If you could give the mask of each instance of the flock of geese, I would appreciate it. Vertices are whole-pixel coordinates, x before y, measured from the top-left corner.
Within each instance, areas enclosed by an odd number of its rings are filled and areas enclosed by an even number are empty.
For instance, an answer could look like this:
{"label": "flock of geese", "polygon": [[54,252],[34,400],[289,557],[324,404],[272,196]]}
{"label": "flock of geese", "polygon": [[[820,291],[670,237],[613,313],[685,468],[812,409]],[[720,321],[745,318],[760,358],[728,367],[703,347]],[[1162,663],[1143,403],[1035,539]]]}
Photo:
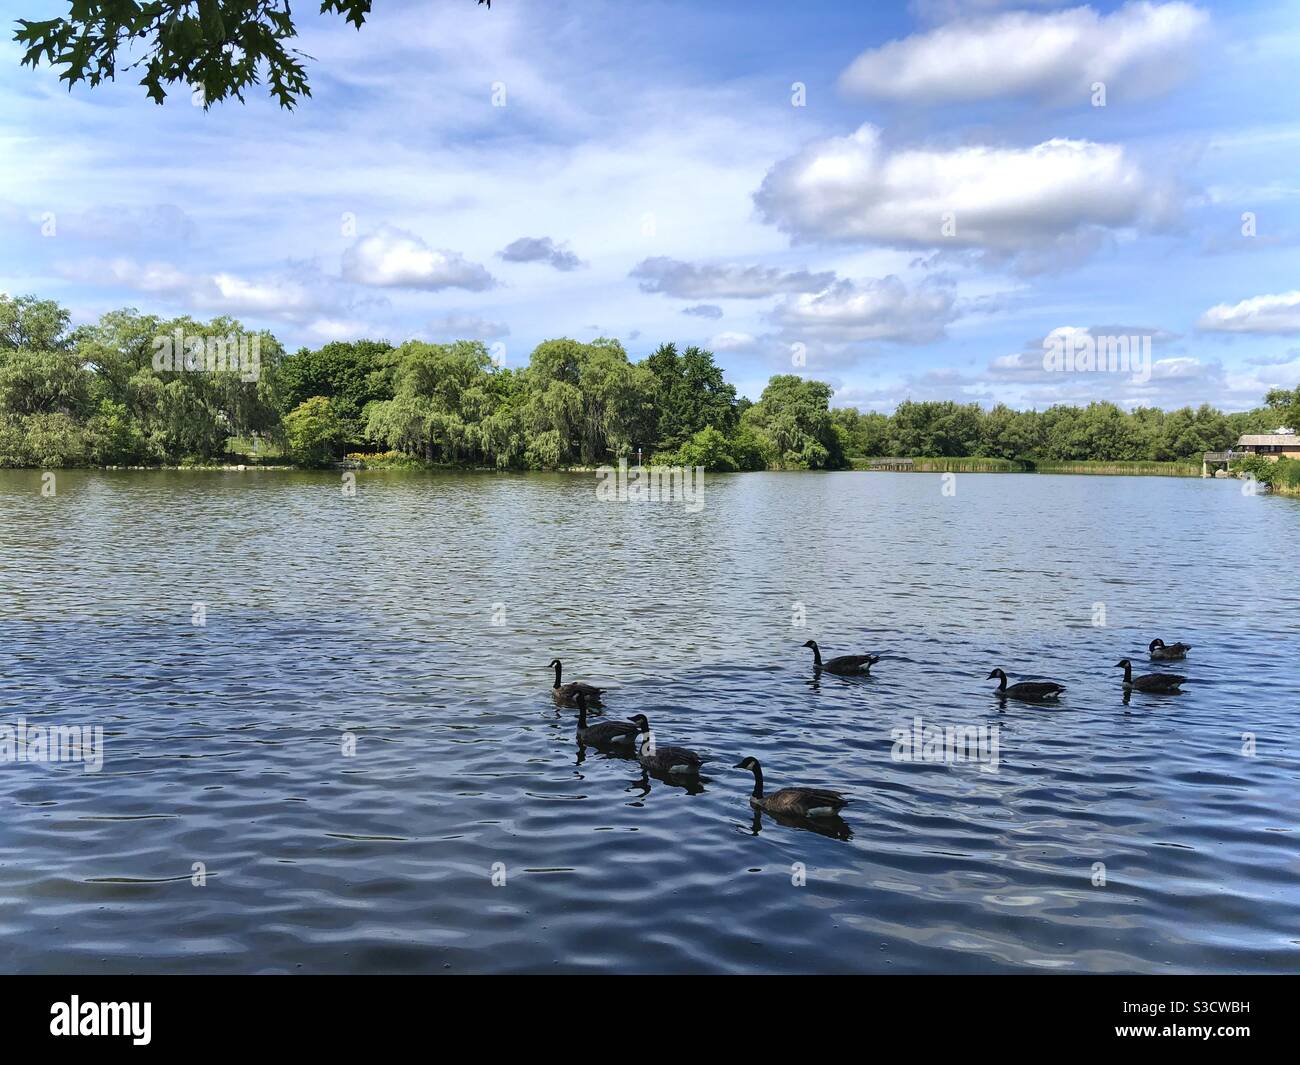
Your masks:
{"label": "flock of geese", "polygon": [[[588,709],[601,708],[604,689],[579,681],[563,683],[561,662],[557,657],[547,667],[554,670],[553,701],[558,706],[578,709],[577,736],[579,742],[602,750],[633,754],[645,771],[669,778],[695,778],[708,757],[686,747],[658,745],[645,714],[635,714],[627,721],[610,720],[588,723]],[[781,818],[812,819],[834,818],[851,801],[840,792],[828,789],[794,786],[766,793],[761,764],[754,757],[746,757],[732,767],[753,773],[754,785],[749,801],[752,808]],[[995,693],[999,698],[1041,703],[1058,699],[1066,687],[1054,681],[1026,681],[1008,685],[1007,673],[995,667],[986,678],[1000,681]],[[1124,670],[1125,701],[1132,691],[1155,694],[1177,694],[1187,678],[1179,674],[1156,672],[1134,676],[1132,660],[1124,657],[1115,666]],[[880,656],[868,654],[843,655],[823,660],[818,643],[809,639],[803,646],[813,651],[815,672],[844,676],[865,676]],[[1167,645],[1159,638],[1152,640],[1147,648],[1152,661],[1175,661],[1184,659],[1192,646],[1179,642]]]}

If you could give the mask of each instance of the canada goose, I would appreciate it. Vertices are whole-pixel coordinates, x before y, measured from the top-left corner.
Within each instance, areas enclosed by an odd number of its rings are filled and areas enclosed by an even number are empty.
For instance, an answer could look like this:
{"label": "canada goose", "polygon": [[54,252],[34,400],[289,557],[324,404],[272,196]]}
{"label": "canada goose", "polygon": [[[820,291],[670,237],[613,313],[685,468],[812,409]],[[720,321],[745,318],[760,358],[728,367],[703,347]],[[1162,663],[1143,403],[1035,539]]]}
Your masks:
{"label": "canada goose", "polygon": [[1021,682],[1008,686],[1006,673],[1001,668],[994,668],[986,679],[998,678],[1000,682],[996,693],[1001,697],[1007,697],[1030,701],[1041,701],[1058,698],[1060,694],[1066,690],[1064,686],[1058,683],[1049,681],[1031,681]]}
{"label": "canada goose", "polygon": [[637,759],[646,770],[675,775],[696,775],[705,758],[696,752],[686,748],[657,745],[653,741],[648,720],[643,714],[632,716],[631,721],[641,733],[636,743]]}
{"label": "canada goose", "polygon": [[574,694],[578,709],[577,738],[584,743],[594,746],[624,746],[631,749],[639,730],[634,723],[622,721],[604,721],[588,726],[587,721],[588,700],[586,695],[581,689]]}
{"label": "canada goose", "polygon": [[866,675],[872,665],[879,661],[879,656],[867,654],[839,656],[823,661],[818,644],[811,639],[802,646],[813,649],[815,669],[838,675]]}
{"label": "canada goose", "polygon": [[1163,640],[1157,638],[1152,640],[1149,646],[1150,658],[1154,660],[1180,660],[1186,657],[1187,652],[1191,649],[1191,645],[1179,642],[1166,646]]}
{"label": "canada goose", "polygon": [[1179,693],[1179,687],[1187,678],[1180,675],[1164,673],[1146,674],[1134,677],[1132,673],[1132,662],[1126,658],[1116,663],[1116,668],[1125,668],[1124,685],[1125,690],[1154,693]]}
{"label": "canada goose", "polygon": [[557,705],[568,706],[575,706],[575,695],[579,692],[585,694],[589,707],[599,707],[603,706],[601,699],[604,690],[582,682],[571,682],[565,685],[561,685],[562,669],[561,661],[557,658],[549,663],[548,668],[554,669],[553,700]]}
{"label": "canada goose", "polygon": [[746,757],[732,768],[751,770],[754,776],[754,789],[749,802],[756,809],[761,809],[776,814],[783,814],[814,818],[835,816],[850,800],[833,790],[799,787],[785,787],[765,796],[761,764],[754,757]]}

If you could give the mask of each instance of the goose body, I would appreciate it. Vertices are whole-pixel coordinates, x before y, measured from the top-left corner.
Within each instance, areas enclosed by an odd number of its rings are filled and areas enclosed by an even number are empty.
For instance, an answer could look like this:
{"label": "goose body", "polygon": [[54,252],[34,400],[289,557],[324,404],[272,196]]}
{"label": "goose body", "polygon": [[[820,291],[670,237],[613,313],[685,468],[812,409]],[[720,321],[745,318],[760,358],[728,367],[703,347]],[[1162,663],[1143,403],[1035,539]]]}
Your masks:
{"label": "goose body", "polygon": [[1166,646],[1163,640],[1156,638],[1149,645],[1149,652],[1151,660],[1163,660],[1170,661],[1184,659],[1191,649],[1191,645],[1179,642]]}
{"label": "goose body", "polygon": [[1057,698],[1067,689],[1059,683],[1048,681],[1031,681],[1021,682],[1008,686],[1006,673],[1001,668],[994,668],[986,679],[998,678],[1000,682],[997,691],[999,696],[1038,702]]}
{"label": "goose body", "polygon": [[1116,668],[1124,668],[1124,688],[1128,691],[1135,691],[1151,693],[1179,693],[1180,686],[1187,678],[1181,675],[1166,673],[1156,673],[1133,676],[1131,660],[1123,659],[1116,664]]}
{"label": "goose body", "polygon": [[647,770],[668,775],[689,776],[697,774],[705,758],[693,750],[682,747],[658,745],[652,742],[649,723],[646,716],[637,714],[630,720],[640,734],[636,739],[636,749],[638,762]]}
{"label": "goose body", "polygon": [[559,659],[553,659],[548,668],[554,669],[554,681],[552,692],[554,703],[563,706],[575,706],[577,693],[583,693],[589,707],[599,707],[603,705],[601,698],[604,690],[582,682],[561,683],[562,675],[562,665]]}
{"label": "goose body", "polygon": [[844,676],[869,674],[870,667],[879,661],[879,656],[869,654],[837,656],[823,661],[819,647],[815,641],[809,640],[802,646],[813,649],[814,657],[814,667],[818,670]]}
{"label": "goose body", "polygon": [[835,817],[850,800],[838,792],[827,789],[800,787],[786,787],[765,795],[761,764],[755,759],[748,756],[733,768],[752,770],[755,779],[754,790],[749,800],[752,807],[775,814],[799,817],[816,818]]}
{"label": "goose body", "polygon": [[577,731],[577,737],[581,742],[597,747],[622,747],[630,751],[640,731],[634,723],[623,721],[604,721],[591,725],[587,725],[587,698],[585,692],[578,690],[575,697],[579,712]]}

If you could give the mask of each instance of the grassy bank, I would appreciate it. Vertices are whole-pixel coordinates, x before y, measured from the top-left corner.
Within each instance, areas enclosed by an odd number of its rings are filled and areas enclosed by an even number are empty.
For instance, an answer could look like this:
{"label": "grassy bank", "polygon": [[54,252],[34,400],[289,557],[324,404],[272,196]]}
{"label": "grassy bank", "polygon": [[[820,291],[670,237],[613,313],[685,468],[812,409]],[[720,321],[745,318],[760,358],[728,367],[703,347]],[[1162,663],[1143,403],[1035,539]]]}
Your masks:
{"label": "grassy bank", "polygon": [[[1059,461],[973,457],[917,457],[912,460],[912,472],[1037,473],[1148,476],[1199,476],[1201,471],[1199,463],[1189,461],[1177,462],[1134,461],[1128,462],[1086,461]],[[873,462],[888,461],[884,459],[857,458],[852,460],[853,469],[868,470]]]}
{"label": "grassy bank", "polygon": [[1268,485],[1275,493],[1291,496],[1300,496],[1300,460],[1281,458],[1275,462],[1253,460],[1248,467],[1243,464],[1260,481]]}

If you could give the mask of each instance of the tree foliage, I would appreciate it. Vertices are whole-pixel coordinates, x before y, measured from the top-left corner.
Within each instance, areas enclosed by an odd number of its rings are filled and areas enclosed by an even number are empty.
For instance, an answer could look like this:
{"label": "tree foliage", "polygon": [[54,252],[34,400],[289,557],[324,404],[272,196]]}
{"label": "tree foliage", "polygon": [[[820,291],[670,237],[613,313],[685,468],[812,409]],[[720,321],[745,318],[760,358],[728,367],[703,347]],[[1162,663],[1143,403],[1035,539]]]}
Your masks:
{"label": "tree foliage", "polygon": [[[119,68],[144,71],[140,81],[149,97],[161,105],[169,88],[179,83],[189,92],[201,88],[204,108],[233,96],[243,102],[246,90],[265,81],[271,95],[286,110],[311,93],[304,62],[308,55],[290,46],[298,34],[290,0],[69,0],[67,16],[39,21],[18,19],[14,38],[25,50],[21,63],[35,67],[43,61],[63,69],[59,77],[71,87],[82,80],[92,87],[115,78]],[[340,15],[359,30],[370,13],[373,0],[322,0],[318,12]]]}
{"label": "tree foliage", "polygon": [[[402,462],[534,469],[601,465],[638,454],[653,462],[718,470],[843,468],[859,457],[981,457],[1038,460],[1171,461],[1227,449],[1242,435],[1300,422],[1300,389],[1271,391],[1263,408],[1229,415],[1210,407],[1124,410],[1107,402],[1024,411],[943,401],[904,401],[892,415],[829,407],[834,390],[825,383],[792,375],[773,376],[756,403],[738,397],[708,350],[664,344],[636,363],[616,340],[556,339],[540,343],[522,369],[499,368],[479,341],[390,344],[364,340],[299,350],[287,358],[270,333],[249,334],[234,319],[165,319],[128,309],[105,314],[94,324],[70,330],[68,313],[52,301],[0,296],[0,465],[142,465],[224,461],[239,441],[255,436],[285,444],[301,465],[321,465],[357,448],[399,453]],[[233,336],[258,344],[257,374],[205,361],[213,342]],[[178,350],[178,336],[206,355],[192,364],[158,359],[160,344]]]}

